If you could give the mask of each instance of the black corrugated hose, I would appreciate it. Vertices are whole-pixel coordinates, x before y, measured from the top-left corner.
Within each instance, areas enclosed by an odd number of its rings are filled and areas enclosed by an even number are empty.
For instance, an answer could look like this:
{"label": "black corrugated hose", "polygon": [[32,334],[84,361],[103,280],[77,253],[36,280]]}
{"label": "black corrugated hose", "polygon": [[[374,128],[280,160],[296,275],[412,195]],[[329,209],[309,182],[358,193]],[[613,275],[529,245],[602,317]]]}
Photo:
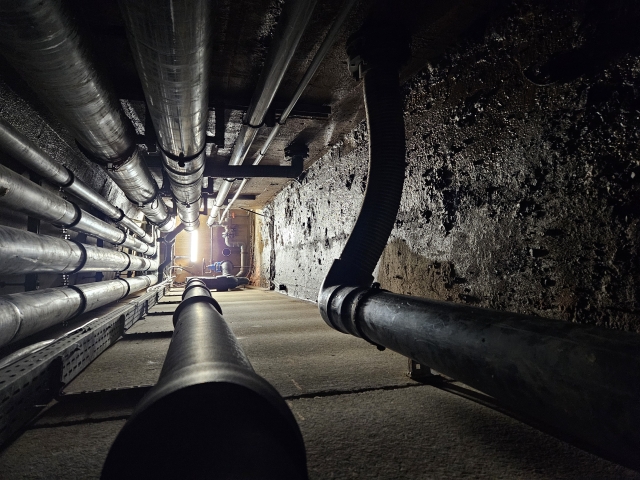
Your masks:
{"label": "black corrugated hose", "polygon": [[339,260],[335,260],[325,280],[323,288],[338,284],[357,285],[370,285],[373,279],[372,274],[392,231],[401,200],[406,165],[405,158],[406,153],[402,95],[399,86],[399,69],[409,56],[410,52],[409,38],[401,27],[380,23],[367,25],[350,40],[347,50],[351,57],[362,59],[359,71],[364,71],[364,95],[369,136],[369,167],[367,187],[359,215]]}

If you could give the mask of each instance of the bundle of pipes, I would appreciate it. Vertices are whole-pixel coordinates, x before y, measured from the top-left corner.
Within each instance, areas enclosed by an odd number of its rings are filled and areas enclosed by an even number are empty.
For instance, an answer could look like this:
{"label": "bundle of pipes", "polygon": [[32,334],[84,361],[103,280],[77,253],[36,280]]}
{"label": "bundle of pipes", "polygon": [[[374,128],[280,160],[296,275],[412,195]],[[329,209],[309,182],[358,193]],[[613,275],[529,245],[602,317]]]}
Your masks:
{"label": "bundle of pipes", "polygon": [[171,184],[173,195],[177,203],[177,213],[188,232],[198,228],[202,193],[202,182],[205,165],[205,145],[208,114],[208,98],[210,43],[210,0],[194,0],[190,2],[119,0],[129,39],[153,124],[157,133],[163,163]]}
{"label": "bundle of pipes", "polygon": [[327,324],[341,332],[359,337],[383,349],[387,347],[416,361],[425,369],[431,368],[492,396],[503,406],[553,428],[595,452],[636,468],[640,468],[640,338],[637,334],[594,327],[394,294],[371,286],[373,272],[393,228],[402,195],[406,154],[402,97],[400,93],[398,73],[401,61],[407,57],[407,42],[398,34],[403,29],[386,18],[366,26],[348,50],[352,58],[359,56],[367,63],[364,85],[368,129],[370,137],[370,160],[367,187],[361,210],[340,258],[333,263],[325,279],[318,298],[319,309]]}
{"label": "bundle of pipes", "polygon": [[4,119],[0,117],[0,149],[15,159],[45,180],[64,188],[67,192],[88,203],[106,215],[121,226],[130,230],[144,242],[151,245],[154,241],[153,236],[147,233],[121,210],[113,205],[83,182],[75,177],[72,172],[55,161],[27,137],[19,132]]}
{"label": "bundle of pipes", "polygon": [[129,200],[138,205],[148,219],[163,231],[171,231],[175,225],[165,205],[158,197],[158,188],[135,143],[135,133],[114,93],[99,76],[90,56],[89,51],[62,0],[0,0],[0,44],[7,59],[48,107],[70,131],[89,158],[107,167],[107,173],[123,191]]}
{"label": "bundle of pipes", "polygon": [[303,480],[308,478],[304,443],[298,425],[284,400],[268,382],[256,374],[222,315],[220,307],[202,281],[193,278],[186,286],[181,303],[173,316],[175,331],[157,384],[140,402],[112,445],[102,470],[102,479],[143,478],[246,478]]}
{"label": "bundle of pipes", "polygon": [[82,210],[76,205],[60,197],[56,194],[36,184],[0,164],[0,206],[7,207],[36,218],[102,239],[114,244],[119,245],[150,256],[156,255],[156,244],[150,245],[128,235],[116,227],[101,220]]}
{"label": "bundle of pipes", "polygon": [[64,287],[46,289],[2,296],[0,298],[0,347],[24,338],[84,313],[109,304],[127,296],[157,283],[157,275],[147,275],[136,277]]}
{"label": "bundle of pipes", "polygon": [[[272,42],[269,53],[254,93],[232,152],[229,165],[241,165],[244,161],[247,154],[262,124],[304,32],[318,0],[298,0],[285,2],[276,34]],[[214,225],[221,208],[225,202],[234,180],[225,179],[218,192],[207,222],[208,227]]]}
{"label": "bundle of pipes", "polygon": [[158,261],[113,250],[86,245],[80,243],[48,236],[41,235],[8,227],[0,226],[0,263],[3,275],[10,275],[36,273],[46,273],[67,274],[79,272],[126,271],[158,271]]}
{"label": "bundle of pipes", "polygon": [[[281,128],[286,122],[294,107],[316,72],[328,52],[333,45],[356,0],[347,0],[343,5],[329,31],[315,54],[313,59],[299,83],[289,103],[272,129],[252,165],[258,165],[262,160],[266,154],[271,144],[278,134]],[[220,217],[219,222],[223,222],[232,206],[243,190],[248,181],[244,178],[239,186]],[[221,206],[225,199],[222,200]]]}

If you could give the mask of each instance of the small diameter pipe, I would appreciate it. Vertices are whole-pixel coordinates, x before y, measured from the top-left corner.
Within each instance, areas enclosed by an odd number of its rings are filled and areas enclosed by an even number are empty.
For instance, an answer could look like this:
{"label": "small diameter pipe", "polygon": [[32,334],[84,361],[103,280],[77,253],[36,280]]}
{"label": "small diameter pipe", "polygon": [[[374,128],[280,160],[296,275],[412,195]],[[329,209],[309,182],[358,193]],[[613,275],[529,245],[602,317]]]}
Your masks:
{"label": "small diameter pipe", "polygon": [[148,244],[153,244],[153,236],[149,235],[120,209],[113,205],[86,184],[77,178],[64,166],[56,162],[45,152],[27,137],[18,131],[4,119],[0,117],[0,149],[47,181],[64,188],[67,192],[88,203],[109,217],[113,221],[130,230],[144,242]]}
{"label": "small diameter pipe", "polygon": [[[357,0],[347,0],[343,5],[338,15],[311,62],[299,84],[292,98],[280,117],[277,124],[271,129],[268,137],[260,150],[256,159],[254,160],[253,165],[258,165],[266,154],[271,144],[278,134],[280,129],[286,122],[297,102],[308,85],[328,52],[333,45],[349,13]],[[249,179],[243,179],[234,196],[228,204],[220,218],[221,224],[226,217],[231,207],[242,191]]]}
{"label": "small diameter pipe", "polygon": [[156,271],[158,267],[158,261],[142,257],[134,256],[114,250],[86,245],[71,241],[33,233],[8,227],[0,226],[0,265],[2,265],[2,273],[7,275],[37,273],[45,273],[68,274],[80,271],[87,272],[116,271]]}
{"label": "small diameter pipe", "polygon": [[152,257],[157,249],[156,245],[149,245],[126,234],[114,226],[100,220],[60,197],[55,193],[39,186],[4,166],[0,165],[0,205],[29,215],[39,219],[100,238],[116,245],[121,245]]}
{"label": "small diameter pipe", "polygon": [[[279,87],[314,10],[317,0],[287,0],[284,5],[276,35],[272,42],[269,53],[248,109],[245,115],[243,124],[237,137],[228,165],[241,165],[244,161]],[[227,197],[233,181],[224,180],[219,190],[206,225],[211,226],[216,222],[216,218]]]}
{"label": "small diameter pipe", "polygon": [[46,289],[8,295],[0,296],[0,347],[27,337],[38,332],[84,313],[116,301],[130,294],[147,288],[157,282],[157,275],[147,275],[136,277],[64,287]]}
{"label": "small diameter pipe", "polygon": [[265,380],[256,373],[221,313],[221,309],[201,280],[192,278],[185,288],[183,300],[174,313],[175,329],[158,382],[137,406],[112,445],[102,470],[101,479],[170,478],[243,478],[303,480],[308,478],[304,443],[298,426],[290,410],[278,392]]}

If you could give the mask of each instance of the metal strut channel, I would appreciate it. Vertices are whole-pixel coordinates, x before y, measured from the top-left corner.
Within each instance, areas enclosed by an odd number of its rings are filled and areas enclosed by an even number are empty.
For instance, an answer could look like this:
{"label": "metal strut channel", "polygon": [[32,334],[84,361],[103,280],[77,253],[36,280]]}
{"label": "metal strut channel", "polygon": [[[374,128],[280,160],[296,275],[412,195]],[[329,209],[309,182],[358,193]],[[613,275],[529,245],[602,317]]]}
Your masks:
{"label": "metal strut channel", "polygon": [[149,292],[124,304],[120,307],[95,319],[65,335],[46,347],[0,370],[0,446],[7,442],[13,435],[35,417],[40,410],[55,398],[61,388],[69,383],[85,368],[111,345],[121,337],[123,333],[148,312],[164,294],[164,289],[154,292]]}

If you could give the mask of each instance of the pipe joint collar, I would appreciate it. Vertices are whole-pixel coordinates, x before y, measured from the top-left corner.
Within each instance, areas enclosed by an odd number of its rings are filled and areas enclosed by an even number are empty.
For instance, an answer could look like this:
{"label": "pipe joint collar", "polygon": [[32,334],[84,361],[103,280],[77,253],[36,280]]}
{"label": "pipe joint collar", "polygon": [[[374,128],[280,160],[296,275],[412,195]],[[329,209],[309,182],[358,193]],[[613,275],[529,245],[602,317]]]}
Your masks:
{"label": "pipe joint collar", "polygon": [[340,332],[362,338],[361,334],[356,326],[354,313],[362,296],[367,293],[368,289],[364,287],[336,285],[326,288],[322,288],[319,296],[318,303],[321,315],[327,324]]}
{"label": "pipe joint collar", "polygon": [[206,142],[201,150],[194,154],[186,156],[182,153],[178,155],[173,154],[169,152],[159,145],[159,147],[165,156],[166,155],[170,159],[177,162],[181,168],[184,168],[187,163],[197,158],[205,151],[206,147]]}

